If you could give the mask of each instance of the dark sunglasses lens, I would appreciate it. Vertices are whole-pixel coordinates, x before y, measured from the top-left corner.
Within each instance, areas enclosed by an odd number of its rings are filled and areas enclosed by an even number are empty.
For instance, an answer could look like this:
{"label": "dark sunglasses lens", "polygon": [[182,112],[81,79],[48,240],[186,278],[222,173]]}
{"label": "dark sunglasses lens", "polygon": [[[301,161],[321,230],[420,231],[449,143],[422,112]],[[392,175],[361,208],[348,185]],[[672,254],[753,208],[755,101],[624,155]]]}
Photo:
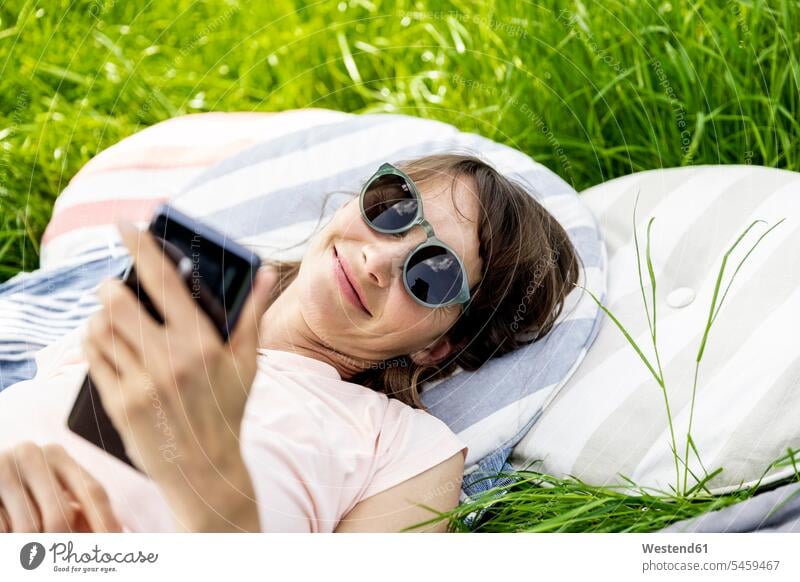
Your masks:
{"label": "dark sunglasses lens", "polygon": [[412,293],[420,300],[428,304],[437,305],[443,304],[455,298],[461,290],[463,282],[463,272],[456,257],[445,248],[435,245],[431,245],[420,249],[413,254],[408,263],[406,274],[407,284]]}
{"label": "dark sunglasses lens", "polygon": [[388,231],[399,230],[408,226],[416,217],[418,205],[417,200],[403,177],[389,174],[378,177],[369,186],[364,194],[363,205],[366,216],[373,226]]}

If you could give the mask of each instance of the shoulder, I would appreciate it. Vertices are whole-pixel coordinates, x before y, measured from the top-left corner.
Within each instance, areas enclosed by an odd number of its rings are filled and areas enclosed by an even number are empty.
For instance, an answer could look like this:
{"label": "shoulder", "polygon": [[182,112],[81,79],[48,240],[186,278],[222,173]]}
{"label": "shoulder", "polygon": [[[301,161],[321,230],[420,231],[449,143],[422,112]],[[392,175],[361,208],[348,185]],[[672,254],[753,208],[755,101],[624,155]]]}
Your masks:
{"label": "shoulder", "polygon": [[457,506],[459,500],[466,450],[462,450],[423,472],[396,485],[361,501],[339,522],[335,532],[397,532],[405,530],[413,531],[445,532],[448,524],[442,520],[434,521],[438,513],[448,512]]}
{"label": "shoulder", "polygon": [[[448,511],[457,505],[459,499],[467,448],[444,422],[424,411],[412,408],[398,401],[391,401],[376,449],[375,471],[358,502],[343,519],[351,524],[342,527],[359,527],[358,531],[398,531],[436,516],[428,508],[441,512]],[[438,527],[446,527],[441,522]]]}

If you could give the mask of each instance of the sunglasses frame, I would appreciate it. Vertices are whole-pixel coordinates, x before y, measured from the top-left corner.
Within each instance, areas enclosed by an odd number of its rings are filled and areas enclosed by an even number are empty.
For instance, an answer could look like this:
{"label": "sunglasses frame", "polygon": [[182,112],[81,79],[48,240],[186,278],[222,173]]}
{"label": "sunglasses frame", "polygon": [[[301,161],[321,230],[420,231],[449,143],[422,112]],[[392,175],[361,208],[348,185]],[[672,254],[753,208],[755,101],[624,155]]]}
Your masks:
{"label": "sunglasses frame", "polygon": [[[422,198],[413,180],[401,170],[389,163],[383,163],[373,175],[366,182],[359,195],[359,204],[362,217],[369,227],[378,232],[385,234],[397,234],[406,232],[418,225],[424,229],[427,239],[411,250],[405,260],[403,268],[403,283],[410,296],[418,303],[429,308],[443,307],[455,304],[466,304],[470,299],[470,292],[465,265],[457,253],[448,245],[436,237],[432,225],[424,218]],[[410,289],[408,283],[408,266],[411,259],[421,249],[431,246],[442,247],[452,255],[457,261],[462,273],[462,287],[454,298],[444,303],[432,304],[421,300]],[[375,226],[367,216],[364,206],[364,198],[368,189],[377,179],[387,175],[402,177],[417,201],[417,212],[415,217],[407,226],[397,229],[385,229]]]}

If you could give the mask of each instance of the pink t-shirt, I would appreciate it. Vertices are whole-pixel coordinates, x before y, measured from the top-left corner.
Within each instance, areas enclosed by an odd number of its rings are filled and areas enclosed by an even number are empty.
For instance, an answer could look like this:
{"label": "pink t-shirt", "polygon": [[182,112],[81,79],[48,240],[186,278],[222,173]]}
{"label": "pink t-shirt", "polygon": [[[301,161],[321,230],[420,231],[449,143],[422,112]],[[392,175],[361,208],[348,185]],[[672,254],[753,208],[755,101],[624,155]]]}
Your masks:
{"label": "pink t-shirt", "polygon": [[[334,367],[318,360],[283,351],[258,350],[258,370],[247,404],[241,434],[241,450],[254,484],[263,532],[330,532],[358,502],[426,471],[461,451],[466,456],[467,448],[440,419],[362,386],[342,380]],[[0,451],[28,439],[40,444],[59,443],[105,487],[125,531],[174,531],[176,527],[171,513],[158,488],[151,480],[69,431],[65,422],[88,368],[80,348],[83,325],[37,353],[37,375],[33,379],[15,384],[0,393]]]}

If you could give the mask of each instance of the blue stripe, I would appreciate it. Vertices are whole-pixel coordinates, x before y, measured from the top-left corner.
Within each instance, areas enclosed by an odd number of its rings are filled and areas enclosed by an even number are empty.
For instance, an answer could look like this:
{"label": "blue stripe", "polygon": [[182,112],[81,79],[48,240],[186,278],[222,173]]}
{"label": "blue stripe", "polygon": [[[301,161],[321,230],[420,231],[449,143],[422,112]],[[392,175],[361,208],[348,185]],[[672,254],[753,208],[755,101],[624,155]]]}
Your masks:
{"label": "blue stripe", "polygon": [[595,323],[596,318],[581,318],[564,321],[554,326],[550,333],[540,340],[500,357],[491,359],[476,371],[465,371],[443,381],[422,393],[422,400],[430,412],[445,422],[456,434],[487,418],[501,409],[558,382],[565,377],[586,346],[587,339]]}
{"label": "blue stripe", "polygon": [[34,377],[36,373],[36,365],[35,360],[30,359],[18,362],[3,362],[0,366],[0,392],[7,387],[21,381],[28,380]]}

